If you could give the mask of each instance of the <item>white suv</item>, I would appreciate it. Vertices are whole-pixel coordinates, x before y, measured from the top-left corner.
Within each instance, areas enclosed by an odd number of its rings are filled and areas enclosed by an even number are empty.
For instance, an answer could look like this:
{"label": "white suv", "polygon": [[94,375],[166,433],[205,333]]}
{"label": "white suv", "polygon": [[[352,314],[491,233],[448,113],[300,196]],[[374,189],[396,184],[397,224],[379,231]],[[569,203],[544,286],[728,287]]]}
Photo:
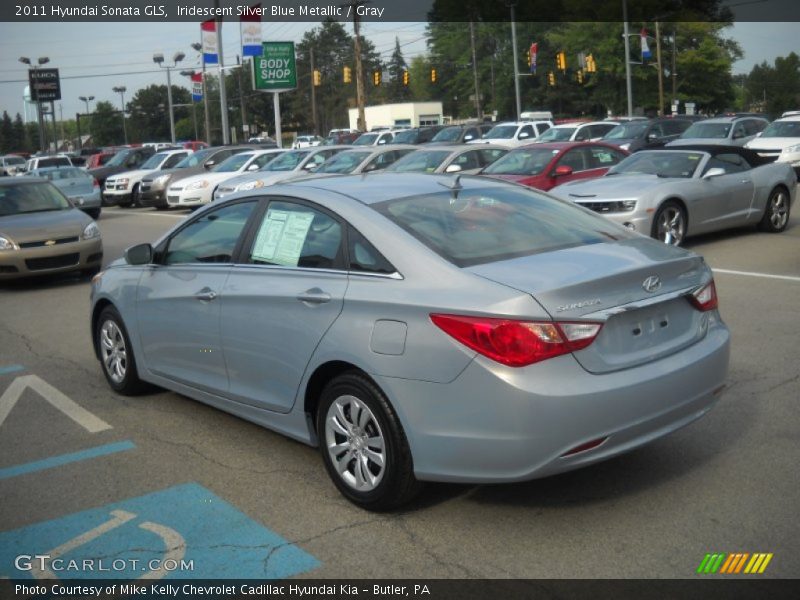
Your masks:
{"label": "white suv", "polygon": [[778,162],[788,163],[795,168],[795,172],[800,172],[800,115],[778,119],[768,125],[758,136],[747,143],[745,147],[757,152],[761,156],[767,158],[773,158]]}
{"label": "white suv", "polygon": [[488,143],[495,144],[507,147],[515,147],[525,145],[531,143],[542,134],[553,126],[553,121],[536,121],[508,122],[497,124],[491,129],[479,140],[473,140],[468,142],[469,144],[484,143]]}

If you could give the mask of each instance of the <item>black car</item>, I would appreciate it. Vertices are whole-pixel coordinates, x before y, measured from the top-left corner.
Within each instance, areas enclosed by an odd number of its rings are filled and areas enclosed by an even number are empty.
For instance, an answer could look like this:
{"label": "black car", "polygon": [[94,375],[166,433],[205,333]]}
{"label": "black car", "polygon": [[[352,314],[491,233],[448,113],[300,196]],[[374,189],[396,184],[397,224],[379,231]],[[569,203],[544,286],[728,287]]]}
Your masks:
{"label": "black car", "polygon": [[601,141],[615,145],[631,153],[645,148],[650,149],[661,147],[667,143],[676,139],[693,124],[693,120],[682,118],[665,117],[648,120],[635,120],[620,124],[604,136]]}
{"label": "black car", "polygon": [[470,141],[481,139],[493,126],[493,124],[468,124],[464,125],[455,125],[441,128],[428,143],[433,144],[446,144],[448,145],[466,143]]}
{"label": "black car", "polygon": [[[146,160],[156,152],[153,147],[144,147],[130,148],[121,150],[110,160],[104,166],[88,170],[88,173],[93,176],[97,180],[101,190],[105,188],[105,181],[109,176],[139,168]],[[103,205],[108,205],[103,193],[102,199]]]}
{"label": "black car", "polygon": [[397,132],[392,141],[388,144],[422,144],[430,142],[436,134],[444,128],[444,126],[438,125],[407,129]]}

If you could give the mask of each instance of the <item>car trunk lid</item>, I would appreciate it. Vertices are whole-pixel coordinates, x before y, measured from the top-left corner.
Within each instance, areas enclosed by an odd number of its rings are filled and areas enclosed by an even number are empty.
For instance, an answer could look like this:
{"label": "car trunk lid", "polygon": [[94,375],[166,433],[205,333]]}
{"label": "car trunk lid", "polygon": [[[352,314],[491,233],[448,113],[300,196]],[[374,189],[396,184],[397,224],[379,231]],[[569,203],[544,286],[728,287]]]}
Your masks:
{"label": "car trunk lid", "polygon": [[702,339],[707,329],[708,315],[695,309],[685,296],[701,287],[710,280],[709,271],[701,257],[668,245],[637,237],[623,241],[587,245],[469,267],[468,271],[485,278],[531,294],[556,321],[590,321],[603,323],[603,327],[592,345],[573,354],[588,372],[603,373],[644,364],[678,351]]}

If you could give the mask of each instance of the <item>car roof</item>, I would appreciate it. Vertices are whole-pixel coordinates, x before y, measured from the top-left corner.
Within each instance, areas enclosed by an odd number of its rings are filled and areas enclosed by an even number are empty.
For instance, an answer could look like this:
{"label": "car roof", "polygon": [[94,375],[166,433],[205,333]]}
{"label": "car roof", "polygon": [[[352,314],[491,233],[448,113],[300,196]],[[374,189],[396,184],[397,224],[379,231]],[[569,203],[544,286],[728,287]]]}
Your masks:
{"label": "car roof", "polygon": [[26,185],[34,183],[50,183],[46,178],[29,176],[23,177],[0,177],[0,187],[10,187],[14,185]]}
{"label": "car roof", "polygon": [[772,162],[771,160],[762,158],[755,151],[739,146],[699,144],[688,144],[679,146],[669,146],[648,150],[642,150],[639,152],[672,151],[697,151],[704,152],[713,156],[720,154],[737,154],[741,156],[751,164],[755,166],[765,164]]}
{"label": "car roof", "polygon": [[393,199],[443,192],[452,188],[457,178],[463,189],[477,189],[506,186],[509,184],[484,177],[465,175],[458,176],[415,173],[400,173],[387,172],[381,173],[336,176],[295,180],[286,184],[279,184],[282,188],[297,187],[321,190],[345,195],[366,205],[374,204]]}
{"label": "car roof", "polygon": [[716,123],[732,123],[743,120],[749,119],[753,119],[765,121],[767,120],[765,118],[752,115],[754,116],[731,116],[715,117],[702,120],[696,122],[709,123],[713,124]]}
{"label": "car roof", "polygon": [[780,118],[775,121],[778,121],[782,122],[793,121],[800,121],[800,114],[796,115],[792,115],[785,117]]}

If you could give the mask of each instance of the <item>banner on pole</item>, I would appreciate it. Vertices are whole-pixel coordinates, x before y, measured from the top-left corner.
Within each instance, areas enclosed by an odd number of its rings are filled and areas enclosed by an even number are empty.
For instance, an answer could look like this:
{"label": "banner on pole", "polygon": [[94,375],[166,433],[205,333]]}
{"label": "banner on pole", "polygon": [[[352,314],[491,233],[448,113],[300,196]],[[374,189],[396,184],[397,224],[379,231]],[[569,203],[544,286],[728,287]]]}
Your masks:
{"label": "banner on pole", "polygon": [[530,69],[532,74],[536,74],[537,65],[538,47],[538,43],[535,42],[531,44],[529,51],[530,61]]}
{"label": "banner on pole", "polygon": [[203,73],[196,73],[191,76],[192,88],[192,100],[199,103],[203,98]]}
{"label": "banner on pole", "polygon": [[259,3],[252,6],[250,10],[243,13],[240,19],[240,29],[242,48],[242,57],[262,55],[262,38],[260,12],[261,4]]}
{"label": "banner on pole", "polygon": [[210,19],[201,23],[202,47],[204,60],[206,64],[218,64],[218,54],[216,28],[217,25],[214,19]]}

